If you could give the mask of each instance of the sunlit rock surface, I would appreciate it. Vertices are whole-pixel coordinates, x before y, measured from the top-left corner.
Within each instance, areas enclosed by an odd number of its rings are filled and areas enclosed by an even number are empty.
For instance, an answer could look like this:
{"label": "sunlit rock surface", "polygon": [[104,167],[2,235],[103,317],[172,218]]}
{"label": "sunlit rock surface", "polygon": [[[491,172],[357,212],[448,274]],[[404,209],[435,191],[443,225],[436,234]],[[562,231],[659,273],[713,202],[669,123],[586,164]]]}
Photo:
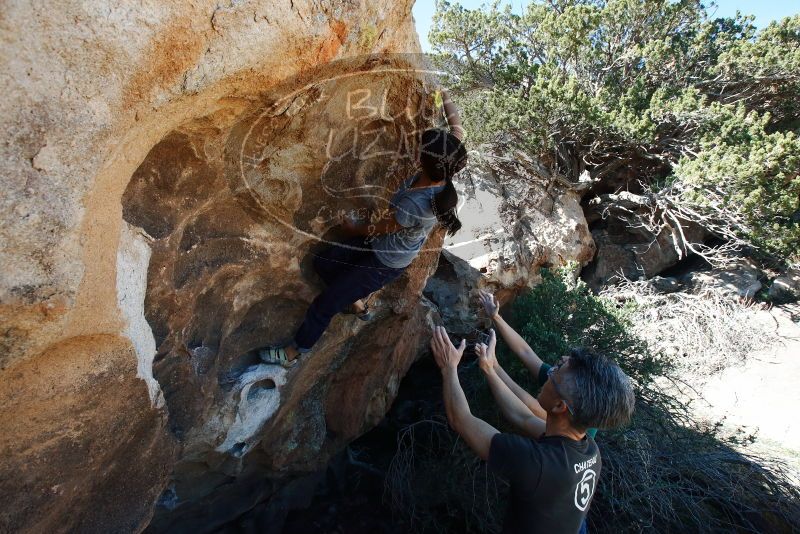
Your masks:
{"label": "sunlit rock surface", "polygon": [[445,239],[445,246],[436,273],[426,284],[425,295],[436,306],[447,330],[466,336],[471,342],[476,340],[480,329],[489,326],[477,298],[479,289],[486,289],[494,293],[502,305],[522,291],[541,282],[541,267],[557,268],[572,264],[577,267],[586,265],[595,254],[595,246],[580,204],[582,193],[580,184],[568,184],[521,166],[475,166],[456,180],[462,201],[459,213],[463,226],[460,232]]}
{"label": "sunlit rock surface", "polygon": [[539,271],[541,267],[561,267],[572,261],[584,265],[592,259],[595,249],[580,203],[581,195],[577,190],[540,176],[518,169],[513,173],[488,173],[479,171],[471,174],[460,186],[464,202],[459,214],[464,225],[462,231],[445,241],[445,250],[468,263],[472,267],[485,275],[487,283],[496,288],[511,288],[532,287],[541,280]]}
{"label": "sunlit rock surface", "polygon": [[2,109],[4,194],[0,206],[0,318],[4,342],[0,357],[0,530],[41,532],[166,530],[178,525],[205,531],[278,493],[295,473],[317,469],[336,449],[382,418],[433,314],[418,300],[443,236],[436,234],[408,273],[375,298],[379,319],[366,325],[351,317],[337,317],[311,357],[290,373],[258,364],[251,349],[287,339],[320,286],[309,267],[312,252],[341,211],[366,204],[385,208],[385,198],[410,171],[413,131],[429,125],[430,97],[413,58],[384,55],[419,51],[409,2],[236,2],[229,5],[203,1],[136,4],[61,1],[44,5],[13,3],[4,7],[0,59],[4,73]]}
{"label": "sunlit rock surface", "polygon": [[745,258],[739,258],[729,265],[713,269],[707,272],[696,272],[689,275],[688,280],[694,290],[703,293],[713,293],[746,299],[752,299],[763,288],[760,279],[762,275],[756,263]]}

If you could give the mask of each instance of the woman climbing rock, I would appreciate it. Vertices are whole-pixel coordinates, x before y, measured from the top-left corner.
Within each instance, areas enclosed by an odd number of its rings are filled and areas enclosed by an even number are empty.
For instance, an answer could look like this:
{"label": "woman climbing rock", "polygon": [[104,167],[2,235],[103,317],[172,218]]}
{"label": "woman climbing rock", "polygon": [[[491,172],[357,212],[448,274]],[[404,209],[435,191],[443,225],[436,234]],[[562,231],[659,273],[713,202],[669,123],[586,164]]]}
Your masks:
{"label": "woman climbing rock", "polygon": [[422,133],[418,171],[403,182],[391,199],[389,211],[377,221],[358,223],[346,220],[342,225],[343,232],[351,237],[346,242],[328,247],[314,258],[314,268],[327,286],[312,302],[291,344],[280,347],[267,347],[258,351],[263,362],[289,367],[295,364],[299,355],[309,351],[325,331],[335,314],[348,311],[363,320],[370,320],[372,313],[362,300],[398,277],[416,257],[432,229],[439,222],[451,236],[462,227],[456,213],[458,198],[452,177],[466,164],[467,153],[462,141],[463,131],[457,110],[446,91],[442,91],[443,106],[450,132],[443,129],[429,129]]}

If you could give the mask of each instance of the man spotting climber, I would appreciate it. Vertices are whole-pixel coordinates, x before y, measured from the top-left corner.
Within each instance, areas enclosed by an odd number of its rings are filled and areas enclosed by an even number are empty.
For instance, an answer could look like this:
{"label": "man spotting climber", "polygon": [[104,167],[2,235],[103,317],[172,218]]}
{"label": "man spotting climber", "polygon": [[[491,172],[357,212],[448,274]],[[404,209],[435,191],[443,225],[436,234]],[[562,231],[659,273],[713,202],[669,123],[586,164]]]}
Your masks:
{"label": "man spotting climber", "polygon": [[534,398],[511,380],[498,364],[495,355],[496,337],[492,329],[488,344],[476,345],[480,367],[504,416],[525,436],[500,432],[484,421],[472,415],[457,374],[457,367],[465,348],[465,340],[456,349],[443,327],[435,327],[431,344],[432,351],[443,375],[444,399],[447,416],[452,427],[475,453],[487,462],[494,472],[510,483],[510,504],[504,524],[504,532],[576,533],[581,528],[597,484],[601,466],[600,454],[594,439],[586,434],[589,427],[608,429],[625,424],[631,417],[634,407],[634,396],[630,380],[617,364],[602,355],[581,349],[574,349],[555,366],[545,364],[523,339],[499,315],[496,301],[492,295],[484,293],[480,296],[485,308],[510,348],[534,375],[541,378],[544,384],[538,398]]}

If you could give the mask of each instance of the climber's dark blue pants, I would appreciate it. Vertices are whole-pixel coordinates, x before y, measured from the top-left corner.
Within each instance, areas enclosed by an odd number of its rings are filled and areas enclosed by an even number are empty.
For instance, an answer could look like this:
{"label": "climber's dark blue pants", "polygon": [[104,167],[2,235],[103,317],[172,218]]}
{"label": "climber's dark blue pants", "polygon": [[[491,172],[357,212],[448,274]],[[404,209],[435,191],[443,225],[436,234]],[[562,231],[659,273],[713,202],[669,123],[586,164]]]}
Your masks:
{"label": "climber's dark blue pants", "polygon": [[340,245],[331,245],[315,256],[313,263],[316,271],[328,287],[315,298],[307,311],[303,322],[296,334],[294,340],[297,347],[302,353],[310,350],[328,326],[334,315],[346,309],[354,302],[381,288],[402,274],[404,268],[389,268],[380,262],[364,238],[359,237],[346,241]]}

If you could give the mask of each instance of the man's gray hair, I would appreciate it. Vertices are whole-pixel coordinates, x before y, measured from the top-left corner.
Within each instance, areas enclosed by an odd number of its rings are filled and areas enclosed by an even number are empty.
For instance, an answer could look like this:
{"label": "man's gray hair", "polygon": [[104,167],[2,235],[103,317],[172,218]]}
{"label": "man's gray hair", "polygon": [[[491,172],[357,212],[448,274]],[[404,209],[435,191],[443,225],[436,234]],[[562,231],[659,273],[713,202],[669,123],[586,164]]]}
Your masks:
{"label": "man's gray hair", "polygon": [[582,430],[589,428],[610,429],[626,424],[630,419],[634,411],[635,399],[631,380],[616,363],[604,355],[581,348],[571,349],[567,375],[572,379],[568,381],[570,407],[574,413],[572,419],[574,426]]}

